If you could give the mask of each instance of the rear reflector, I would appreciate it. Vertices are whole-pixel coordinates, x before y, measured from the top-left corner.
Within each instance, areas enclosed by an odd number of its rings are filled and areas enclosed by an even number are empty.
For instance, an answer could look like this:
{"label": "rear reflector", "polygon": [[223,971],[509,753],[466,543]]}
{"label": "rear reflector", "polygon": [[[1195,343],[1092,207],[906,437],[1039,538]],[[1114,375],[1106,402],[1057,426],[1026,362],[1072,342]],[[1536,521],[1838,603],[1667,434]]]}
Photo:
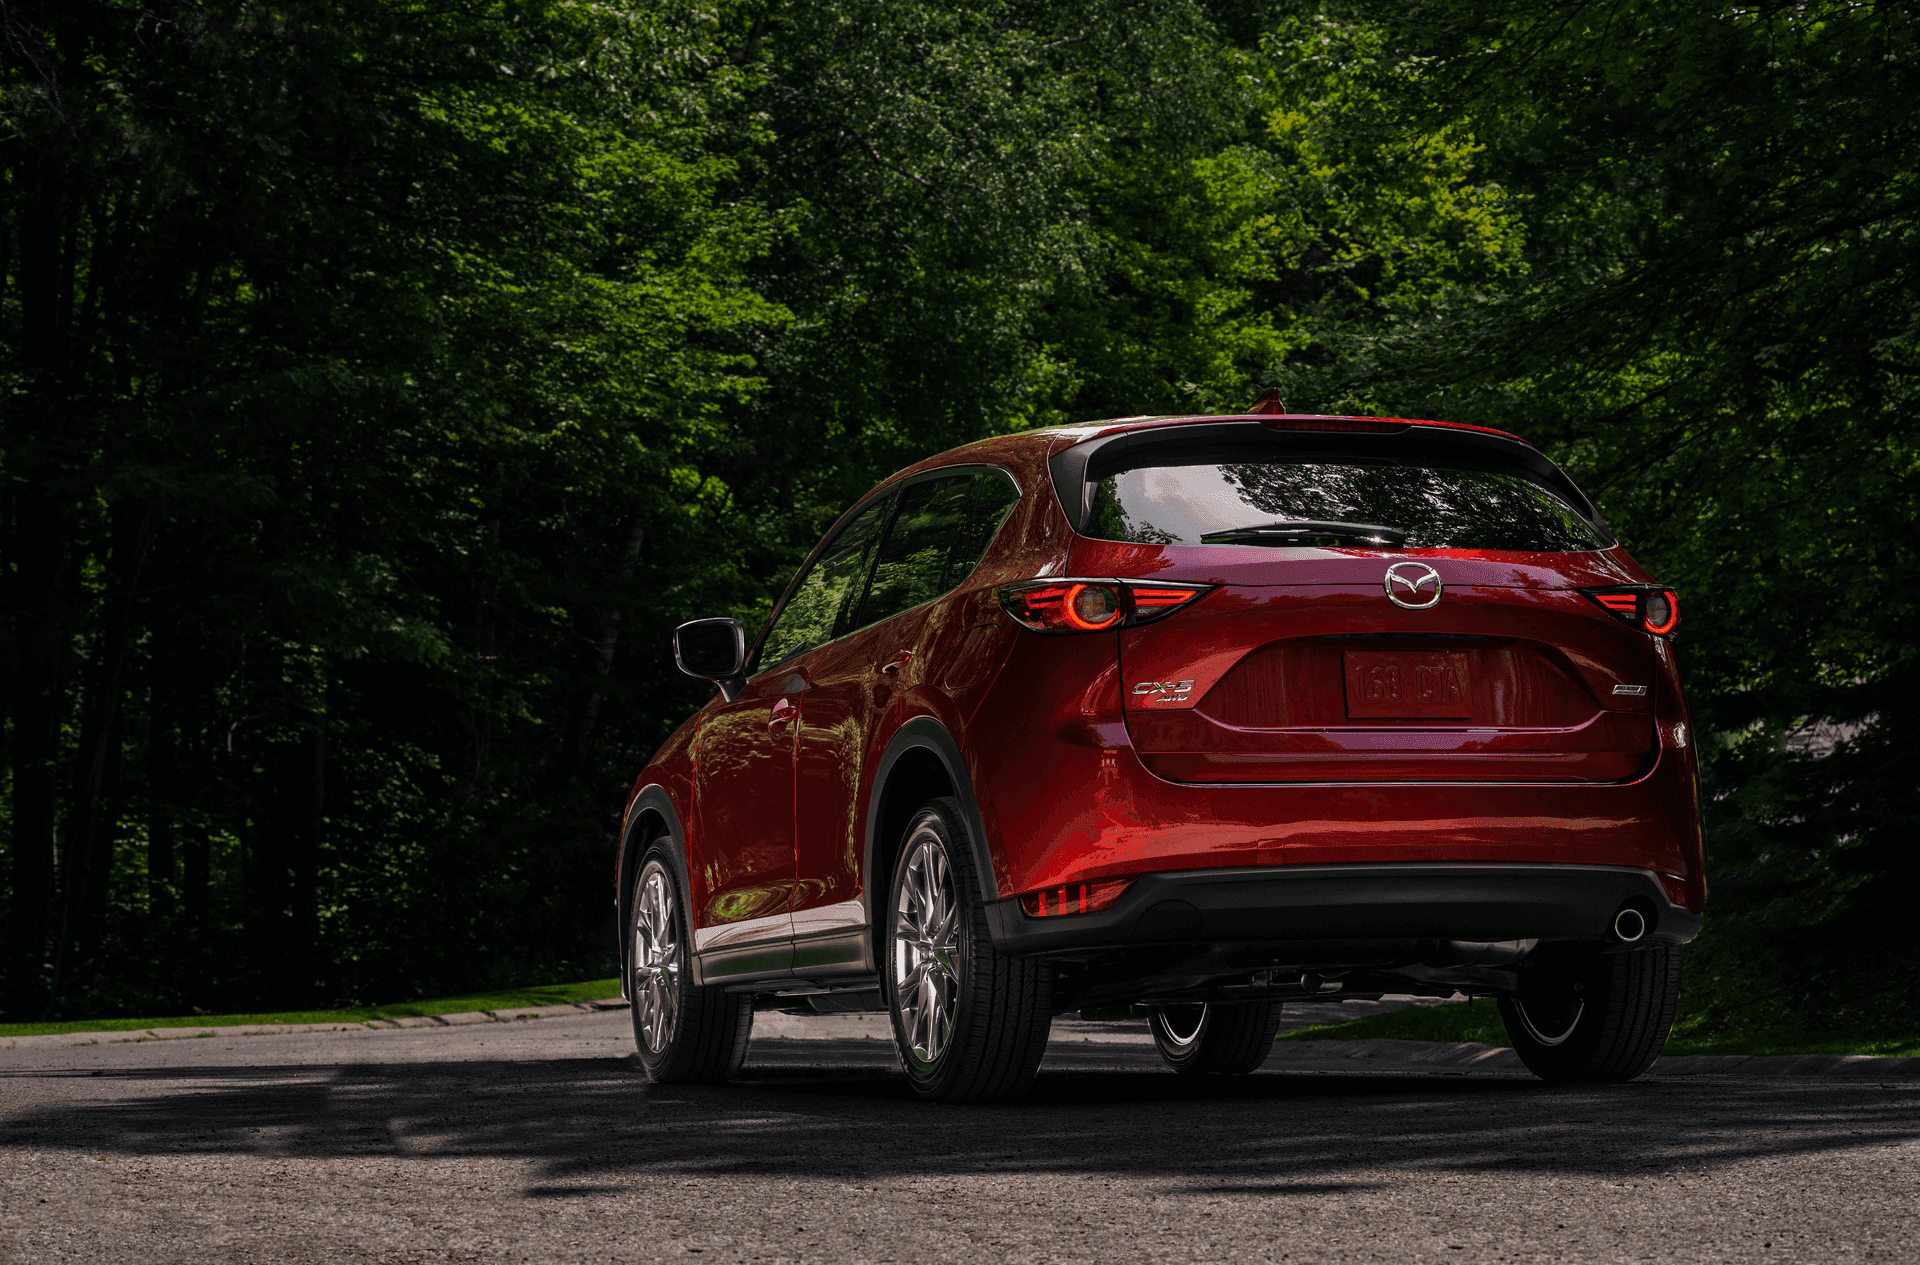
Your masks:
{"label": "rear reflector", "polygon": [[1132,882],[1131,878],[1060,886],[1027,893],[1019,898],[1023,911],[1031,917],[1050,917],[1097,912],[1114,906]]}

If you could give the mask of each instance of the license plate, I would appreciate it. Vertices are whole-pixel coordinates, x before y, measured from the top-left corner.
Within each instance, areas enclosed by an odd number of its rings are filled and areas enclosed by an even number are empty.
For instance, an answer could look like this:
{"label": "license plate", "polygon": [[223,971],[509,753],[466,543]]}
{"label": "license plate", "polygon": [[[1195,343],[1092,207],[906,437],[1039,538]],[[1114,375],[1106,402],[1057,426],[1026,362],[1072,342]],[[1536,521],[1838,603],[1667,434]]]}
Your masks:
{"label": "license plate", "polygon": [[1472,718],[1472,699],[1468,654],[1455,651],[1349,651],[1344,652],[1345,690],[1349,718]]}

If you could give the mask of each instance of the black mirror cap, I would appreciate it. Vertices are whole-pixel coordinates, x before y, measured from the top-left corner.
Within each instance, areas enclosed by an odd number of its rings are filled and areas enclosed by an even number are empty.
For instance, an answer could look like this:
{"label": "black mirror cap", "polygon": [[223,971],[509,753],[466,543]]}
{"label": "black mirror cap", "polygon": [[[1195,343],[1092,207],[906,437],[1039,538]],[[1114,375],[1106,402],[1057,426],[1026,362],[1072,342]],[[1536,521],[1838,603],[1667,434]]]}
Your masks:
{"label": "black mirror cap", "polygon": [[746,648],[745,629],[739,621],[732,618],[720,617],[695,620],[679,625],[673,633],[674,656],[679,669],[688,675],[723,683],[733,682],[743,677]]}

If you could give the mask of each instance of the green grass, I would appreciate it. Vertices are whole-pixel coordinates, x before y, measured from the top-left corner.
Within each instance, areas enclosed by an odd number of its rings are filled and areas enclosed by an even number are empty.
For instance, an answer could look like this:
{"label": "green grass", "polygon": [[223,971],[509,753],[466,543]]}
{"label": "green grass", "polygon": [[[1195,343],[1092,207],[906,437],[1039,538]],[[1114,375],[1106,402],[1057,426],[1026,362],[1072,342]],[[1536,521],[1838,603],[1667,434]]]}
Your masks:
{"label": "green grass", "polygon": [[[1349,1040],[1383,1038],[1440,1042],[1474,1042],[1498,1046],[1510,1044],[1496,1005],[1484,999],[1462,1003],[1407,1009],[1341,1023],[1319,1025],[1282,1034],[1279,1040]],[[1822,1033],[1782,1032],[1723,1037],[1683,1036],[1671,1040],[1665,1049],[1668,1054],[1759,1055],[1845,1054],[1920,1056],[1920,1034],[1890,1035],[1885,1033],[1839,1031]]]}
{"label": "green grass", "polygon": [[113,1018],[35,1023],[0,1024],[0,1038],[86,1031],[135,1031],[158,1027],[215,1027],[268,1024],[362,1023],[372,1020],[556,1005],[618,996],[619,980],[606,979],[569,984],[551,985],[353,1009],[263,1012],[259,1013],[150,1018]]}

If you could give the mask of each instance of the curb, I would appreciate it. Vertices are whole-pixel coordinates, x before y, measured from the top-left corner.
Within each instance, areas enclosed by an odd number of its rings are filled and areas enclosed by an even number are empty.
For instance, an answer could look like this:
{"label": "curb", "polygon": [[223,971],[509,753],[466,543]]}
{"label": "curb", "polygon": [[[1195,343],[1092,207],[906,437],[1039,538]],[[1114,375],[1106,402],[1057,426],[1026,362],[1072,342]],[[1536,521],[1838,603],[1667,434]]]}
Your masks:
{"label": "curb", "polygon": [[[1279,1040],[1265,1065],[1266,1070],[1350,1074],[1403,1074],[1431,1070],[1453,1075],[1476,1074],[1530,1075],[1512,1049],[1476,1043],[1447,1043],[1377,1038],[1360,1040]],[[624,998],[611,998],[552,1006],[370,1020],[363,1023],[167,1027],[122,1031],[93,1031],[0,1038],[0,1049],[70,1047],[218,1037],[438,1028],[568,1017],[629,1008]],[[1729,1076],[1764,1078],[1820,1077],[1887,1080],[1920,1080],[1920,1057],[1849,1055],[1719,1056],[1675,1055],[1660,1057],[1645,1075],[1656,1077]],[[883,1016],[804,1017],[800,1023],[776,1012],[758,1018],[756,1037],[782,1041],[805,1040],[891,1039]],[[1152,1045],[1151,1036],[1121,1025],[1063,1020],[1054,1023],[1053,1047]]]}
{"label": "curb", "polygon": [[236,1036],[263,1036],[326,1032],[437,1028],[497,1022],[515,1022],[627,1009],[629,1003],[618,997],[544,1007],[507,1009],[490,1012],[460,1012],[429,1016],[411,1016],[355,1022],[166,1027],[133,1030],[87,1031],[0,1038],[0,1049],[66,1047]]}
{"label": "curb", "polygon": [[[1270,1070],[1393,1071],[1438,1068],[1468,1072],[1528,1073],[1513,1049],[1474,1043],[1442,1043],[1392,1039],[1342,1040],[1280,1040],[1265,1066]],[[1659,1058],[1644,1076],[1843,1077],[1866,1079],[1920,1079],[1920,1057],[1845,1055],[1718,1056],[1704,1055],[1672,1055]],[[1371,1069],[1352,1066],[1370,1062],[1386,1065]]]}

